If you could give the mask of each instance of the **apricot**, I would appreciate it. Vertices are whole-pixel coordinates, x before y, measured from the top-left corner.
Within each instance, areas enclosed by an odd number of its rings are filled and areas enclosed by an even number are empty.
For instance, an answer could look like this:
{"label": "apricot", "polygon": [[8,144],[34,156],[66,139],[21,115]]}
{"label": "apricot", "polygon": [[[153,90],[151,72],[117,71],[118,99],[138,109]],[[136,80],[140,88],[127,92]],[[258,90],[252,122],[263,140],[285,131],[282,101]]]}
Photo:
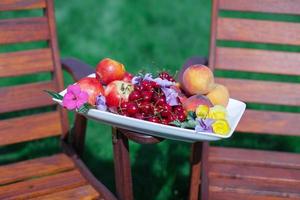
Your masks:
{"label": "apricot", "polygon": [[206,95],[209,100],[210,100],[213,105],[221,105],[225,107],[228,105],[229,99],[229,92],[227,88],[223,85],[219,84],[215,84],[215,87]]}
{"label": "apricot", "polygon": [[195,112],[198,106],[201,105],[207,105],[208,107],[212,107],[213,105],[207,97],[203,95],[197,94],[199,95],[194,95],[186,99],[183,104],[182,103],[184,109],[186,110],[184,111],[190,112],[188,111],[193,111]]}
{"label": "apricot", "polygon": [[184,91],[190,95],[201,94],[206,94],[212,90],[214,85],[214,77],[212,71],[206,66],[200,64],[196,64],[189,67],[183,72],[182,77],[182,83]]}

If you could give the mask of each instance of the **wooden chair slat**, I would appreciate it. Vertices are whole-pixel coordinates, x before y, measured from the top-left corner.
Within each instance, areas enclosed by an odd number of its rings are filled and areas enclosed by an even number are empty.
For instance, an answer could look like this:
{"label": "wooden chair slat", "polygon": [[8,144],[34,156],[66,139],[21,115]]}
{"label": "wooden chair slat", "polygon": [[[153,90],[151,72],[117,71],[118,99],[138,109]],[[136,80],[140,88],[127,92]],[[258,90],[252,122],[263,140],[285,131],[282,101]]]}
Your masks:
{"label": "wooden chair slat", "polygon": [[236,131],[251,133],[262,133],[278,135],[283,135],[300,136],[300,123],[299,125],[300,118],[300,114],[294,113],[277,112],[265,111],[259,111],[251,110],[247,109],[238,126],[236,129]]}
{"label": "wooden chair slat", "polygon": [[0,11],[4,11],[19,10],[37,9],[41,9],[46,7],[46,3],[45,0],[1,0],[0,3]]}
{"label": "wooden chair slat", "polygon": [[215,69],[233,70],[250,72],[267,73],[279,74],[288,75],[300,75],[300,53],[275,51],[259,50],[251,49],[235,48],[217,47],[216,52]]}
{"label": "wooden chair slat", "polygon": [[62,132],[62,127],[60,117],[60,113],[57,111],[51,112],[40,114],[32,115],[24,117],[14,118],[0,121],[0,145],[6,145],[16,143],[33,140],[53,136],[60,135]]}
{"label": "wooden chair slat", "polygon": [[[219,0],[219,8],[222,10],[247,11],[254,12],[277,13],[282,14],[288,14],[299,15],[300,13],[300,8],[299,4],[299,0],[250,0],[252,1],[246,0]],[[271,5],[277,5],[275,6],[269,6]]]}
{"label": "wooden chair slat", "polygon": [[[242,179],[216,178],[211,178],[210,181],[211,185],[209,189],[213,200],[215,199],[213,193],[232,192],[236,193],[232,199],[245,199],[240,197],[244,195],[253,196],[249,199],[256,199],[254,200],[261,199],[284,199],[286,200],[291,199],[295,200],[300,198],[300,183],[292,183],[286,182],[282,183],[278,182],[275,183],[266,181],[262,181],[250,179],[246,179],[240,180]],[[221,199],[227,199],[226,197]]]}
{"label": "wooden chair slat", "polygon": [[217,24],[218,27],[217,32],[217,39],[221,40],[240,41],[262,43],[283,44],[290,45],[300,45],[300,23],[284,22],[267,21],[259,20],[241,19],[229,18],[219,18]]}
{"label": "wooden chair slat", "polygon": [[10,19],[0,20],[0,44],[9,44],[23,42],[29,42],[36,41],[49,40],[50,38],[48,21],[46,17],[36,17],[34,18],[28,18]]}
{"label": "wooden chair slat", "polygon": [[223,84],[228,87],[232,98],[235,98],[246,102],[259,103],[280,105],[299,106],[300,104],[300,93],[297,91],[300,91],[300,84],[292,83],[275,82],[269,81],[252,80],[240,79],[220,78],[216,78],[216,82]]}
{"label": "wooden chair slat", "polygon": [[68,200],[80,200],[84,199],[89,200],[95,200],[100,198],[101,199],[99,195],[93,187],[89,185],[84,185],[86,186],[75,187],[77,188],[66,190],[61,192],[57,192],[53,194],[42,196],[41,196],[37,198],[33,198],[32,200],[57,200],[61,199]]}
{"label": "wooden chair slat", "polygon": [[248,149],[216,147],[210,147],[209,156],[209,161],[216,163],[224,163],[244,165],[251,166],[259,166],[272,167],[300,169],[300,158],[299,154],[290,153],[282,152],[267,151]]}
{"label": "wooden chair slat", "polygon": [[42,72],[53,71],[54,67],[53,68],[52,54],[51,49],[47,48],[43,49],[39,49],[35,50],[23,51],[8,53],[4,53],[0,54],[0,77],[17,76],[36,73]]}
{"label": "wooden chair slat", "polygon": [[57,174],[49,176],[33,179],[12,184],[7,185],[0,187],[0,199],[27,199],[62,191],[69,189],[75,188],[87,184],[87,182],[82,176],[79,171],[75,170]]}
{"label": "wooden chair slat", "polygon": [[294,169],[276,168],[268,167],[243,165],[224,163],[211,163],[210,168],[209,176],[212,178],[219,178],[244,179],[249,179],[253,180],[277,183],[291,183],[300,184],[300,170],[298,169]]}
{"label": "wooden chair slat", "polygon": [[49,175],[50,174],[54,174],[65,171],[73,169],[75,167],[73,161],[64,154],[57,154],[52,156],[39,158],[30,160],[2,166],[0,166],[0,185],[2,185],[19,181],[25,180],[33,177]]}
{"label": "wooden chair slat", "polygon": [[55,91],[56,89],[56,84],[52,81],[48,81],[46,82],[41,82],[21,85],[17,86],[3,87],[0,88],[0,104],[6,106],[1,106],[0,109],[0,113],[25,109],[45,106],[49,105],[53,105],[55,104],[52,100],[43,90],[50,90]]}

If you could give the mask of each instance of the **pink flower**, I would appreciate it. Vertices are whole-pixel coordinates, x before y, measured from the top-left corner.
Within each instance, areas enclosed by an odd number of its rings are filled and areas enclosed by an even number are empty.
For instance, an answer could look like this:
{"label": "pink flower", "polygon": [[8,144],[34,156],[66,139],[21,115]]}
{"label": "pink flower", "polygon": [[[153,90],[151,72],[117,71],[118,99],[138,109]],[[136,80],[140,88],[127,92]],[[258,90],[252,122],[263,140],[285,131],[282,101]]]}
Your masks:
{"label": "pink flower", "polygon": [[72,110],[76,108],[79,109],[83,104],[87,103],[88,99],[88,93],[83,91],[81,91],[80,86],[76,85],[69,85],[67,88],[67,92],[64,96],[63,99],[63,106],[67,108],[68,110]]}

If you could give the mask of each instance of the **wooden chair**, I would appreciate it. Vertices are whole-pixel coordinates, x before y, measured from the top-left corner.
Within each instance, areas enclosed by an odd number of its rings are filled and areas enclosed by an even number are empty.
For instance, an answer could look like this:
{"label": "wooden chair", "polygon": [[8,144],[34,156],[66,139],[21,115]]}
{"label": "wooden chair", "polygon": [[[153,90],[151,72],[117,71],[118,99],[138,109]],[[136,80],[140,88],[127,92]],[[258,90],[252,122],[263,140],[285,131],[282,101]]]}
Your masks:
{"label": "wooden chair", "polygon": [[[249,103],[300,107],[300,83],[294,83],[259,80],[249,80],[235,77],[234,71],[253,73],[275,74],[296,76],[300,76],[300,53],[248,48],[221,47],[217,41],[232,41],[296,46],[300,46],[300,23],[277,21],[271,21],[255,19],[228,18],[220,16],[219,11],[245,11],[250,12],[295,15],[300,15],[300,1],[296,0],[213,0],[211,32],[211,41],[209,65],[212,69],[231,71],[232,78],[217,78],[217,82],[224,84],[229,88],[232,97]],[[202,177],[206,181],[202,186],[201,199],[223,200],[230,199],[259,200],[267,200],[300,199],[300,155],[293,153],[232,148],[212,147],[207,147],[203,155],[203,164],[204,170]],[[241,132],[260,134],[269,134],[287,136],[300,136],[300,113],[295,113],[283,111],[278,111],[247,109],[236,131]],[[194,186],[194,192],[199,187]]]}
{"label": "wooden chair", "polygon": [[[61,66],[57,44],[54,13],[52,0],[0,0],[0,11],[11,11],[35,9],[40,9],[44,11],[43,16],[39,17],[7,19],[0,20],[0,45],[4,45],[28,42],[45,41],[49,45],[45,48],[2,53],[0,53],[0,78],[9,77],[13,77],[43,72],[51,74],[51,80],[20,85],[8,86],[0,87],[0,112],[3,117],[7,113],[29,109],[52,106],[52,111],[5,119],[1,116],[0,127],[0,145],[3,146],[40,139],[52,136],[60,136],[63,152],[52,156],[39,158],[6,165],[0,167],[0,199],[111,199],[116,199],[111,192],[94,177],[75,152],[82,152],[83,148],[86,120],[84,117],[77,115],[72,134],[70,132],[66,112],[54,103],[49,96],[44,93],[43,90],[51,90],[60,91],[64,88],[63,84]],[[74,59],[63,60],[63,67],[70,72],[74,79],[76,80],[92,72],[92,69]],[[73,143],[68,142],[71,137]]]}

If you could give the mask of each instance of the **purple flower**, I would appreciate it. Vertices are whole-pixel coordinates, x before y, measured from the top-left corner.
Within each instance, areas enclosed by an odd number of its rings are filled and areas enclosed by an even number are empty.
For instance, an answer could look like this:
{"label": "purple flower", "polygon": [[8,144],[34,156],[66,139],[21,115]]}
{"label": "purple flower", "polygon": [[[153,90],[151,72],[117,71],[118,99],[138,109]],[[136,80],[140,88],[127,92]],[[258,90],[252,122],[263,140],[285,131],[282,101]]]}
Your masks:
{"label": "purple flower", "polygon": [[96,101],[96,107],[98,110],[105,111],[107,110],[106,100],[105,96],[102,95],[98,95],[100,96],[97,96]]}
{"label": "purple flower", "polygon": [[166,97],[166,101],[170,106],[174,106],[179,104],[177,97],[178,97],[178,94],[174,89],[170,88],[163,87],[161,88]]}
{"label": "purple flower", "polygon": [[157,78],[156,78],[152,80],[162,87],[169,87],[175,84],[174,83],[174,82],[169,81],[165,79]]}
{"label": "purple flower", "polygon": [[198,125],[195,126],[195,131],[198,132],[213,132],[212,126],[211,126],[214,122],[215,120],[208,118],[204,119],[200,118],[197,118]]}
{"label": "purple flower", "polygon": [[153,81],[152,74],[150,73],[146,73],[144,76],[143,80]]}
{"label": "purple flower", "polygon": [[131,81],[132,84],[134,85],[139,83],[143,80],[142,76],[134,76]]}
{"label": "purple flower", "polygon": [[84,91],[81,91],[80,86],[78,85],[69,85],[67,88],[67,93],[64,95],[63,100],[63,106],[67,108],[68,110],[72,110],[76,108],[79,109],[83,104],[87,103],[88,99],[88,93]]}

